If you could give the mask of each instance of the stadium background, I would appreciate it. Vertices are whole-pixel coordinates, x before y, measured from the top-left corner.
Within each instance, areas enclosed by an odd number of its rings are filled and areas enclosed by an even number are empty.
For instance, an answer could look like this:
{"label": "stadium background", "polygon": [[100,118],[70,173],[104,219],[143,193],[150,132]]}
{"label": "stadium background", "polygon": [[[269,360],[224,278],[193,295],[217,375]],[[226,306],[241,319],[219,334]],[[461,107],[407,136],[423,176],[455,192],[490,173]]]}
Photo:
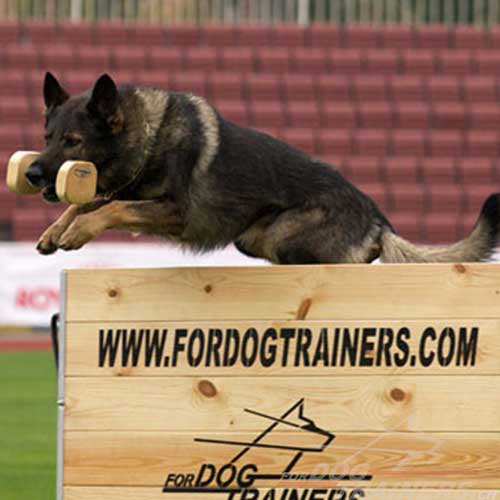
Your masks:
{"label": "stadium background", "polygon": [[[212,102],[226,117],[242,125],[259,128],[335,165],[343,174],[376,199],[400,233],[416,242],[433,244],[453,242],[469,231],[486,196],[497,189],[500,171],[498,134],[500,119],[500,0],[4,0],[0,0],[0,178],[4,178],[8,157],[14,150],[43,148],[42,83],[45,71],[51,70],[71,92],[84,91],[104,72],[109,72],[120,84],[129,82],[197,93]],[[163,243],[116,233],[106,234],[99,243],[72,255],[62,254],[47,258],[36,256],[34,241],[63,208],[44,204],[39,197],[16,197],[0,181],[0,387],[0,496],[1,500],[54,498],[55,393],[51,355],[10,351],[48,348],[47,336],[32,333],[32,328],[47,326],[51,313],[58,309],[58,276],[60,268],[79,266],[121,266],[253,263],[232,250],[202,258],[189,257]]]}

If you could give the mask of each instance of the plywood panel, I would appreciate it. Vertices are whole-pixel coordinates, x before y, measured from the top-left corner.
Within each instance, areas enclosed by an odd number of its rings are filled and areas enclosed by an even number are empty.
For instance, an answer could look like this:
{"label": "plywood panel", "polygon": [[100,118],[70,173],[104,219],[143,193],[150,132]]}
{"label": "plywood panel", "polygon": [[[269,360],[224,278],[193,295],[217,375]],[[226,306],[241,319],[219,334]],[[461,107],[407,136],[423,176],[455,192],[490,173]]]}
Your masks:
{"label": "plywood panel", "polygon": [[[341,433],[322,453],[306,452],[294,469],[295,473],[318,473],[317,467],[326,466],[329,474],[338,473],[374,474],[371,482],[351,480],[349,486],[372,487],[405,485],[409,487],[456,487],[459,483],[465,488],[500,489],[500,433],[445,434],[389,433],[365,433],[345,434]],[[188,433],[68,431],[65,435],[65,459],[64,480],[66,486],[163,486],[168,473],[194,473],[205,463],[211,463],[219,467],[225,464],[241,450],[242,446],[224,445],[193,441],[195,437],[241,443],[251,442],[256,434],[238,434],[236,441],[234,433]],[[293,455],[288,449],[253,448],[240,462],[258,465],[260,474],[281,474]],[[309,432],[286,433],[286,446],[308,448],[312,444]],[[327,488],[342,484],[339,480],[325,482],[311,480],[307,486]],[[283,434],[271,432],[268,444],[283,446]],[[258,480],[254,486],[266,488],[266,481]],[[303,485],[293,483],[297,488]]]}
{"label": "plywood panel", "polygon": [[[365,489],[365,499],[370,500],[499,500],[500,490],[467,490],[419,489]],[[165,500],[169,498],[158,488],[138,488],[102,487],[65,487],[65,500],[103,500]],[[202,499],[211,500],[227,500],[228,494],[204,494]],[[200,495],[186,493],[178,496],[180,500],[200,500]],[[282,490],[278,489],[276,498],[281,498]],[[264,497],[265,491],[263,489],[260,497]]]}
{"label": "plywood panel", "polygon": [[[68,324],[66,335],[66,375],[71,376],[201,376],[217,375],[230,376],[315,376],[385,374],[439,374],[443,375],[462,374],[500,374],[500,320],[427,320],[391,321],[277,321],[273,322],[253,321],[183,322],[73,323]],[[230,360],[236,329],[241,338],[251,329],[255,329],[260,340],[269,329],[275,329],[276,339],[269,338],[264,353],[267,360],[273,354],[272,362],[262,361],[261,350],[252,365],[243,365],[241,354],[230,363],[224,361],[226,351]],[[188,331],[185,337],[177,337],[187,347],[195,329],[202,329],[204,341],[203,355],[197,365],[188,361],[187,349],[180,351],[174,367],[174,349],[178,332]],[[312,341],[307,349],[309,363],[304,362],[304,356],[299,356],[299,362],[295,362],[301,328],[310,329]],[[138,350],[137,361],[133,361],[133,349],[125,350],[126,345],[132,346],[132,339]],[[326,328],[326,359],[322,352],[322,332]],[[146,362],[147,346],[160,346],[151,351],[150,363]],[[104,347],[116,344],[116,355],[111,362],[110,349]],[[199,344],[193,340],[194,357],[198,357]],[[103,359],[100,364],[99,353],[102,344]],[[407,355],[400,349],[407,345]],[[165,366],[165,357],[172,361]],[[275,351],[270,353],[271,346],[275,346]]]}
{"label": "plywood panel", "polygon": [[[77,430],[220,431],[260,431],[268,425],[268,420],[244,410],[254,410],[267,415],[278,416],[295,400],[304,398],[307,415],[319,426],[332,431],[453,431],[457,432],[500,431],[500,377],[463,377],[415,376],[395,377],[359,376],[361,377],[301,378],[273,377],[149,378],[124,379],[120,378],[68,378],[66,382],[66,430]],[[283,431],[294,431],[288,427]]]}
{"label": "plywood panel", "polygon": [[492,264],[457,265],[427,265],[346,266],[288,266],[248,268],[199,268],[132,270],[110,270],[95,272],[76,270],[67,272],[67,293],[72,297],[67,306],[67,321],[144,321],[164,319],[175,320],[220,320],[341,319],[498,318],[500,302],[500,266]]}

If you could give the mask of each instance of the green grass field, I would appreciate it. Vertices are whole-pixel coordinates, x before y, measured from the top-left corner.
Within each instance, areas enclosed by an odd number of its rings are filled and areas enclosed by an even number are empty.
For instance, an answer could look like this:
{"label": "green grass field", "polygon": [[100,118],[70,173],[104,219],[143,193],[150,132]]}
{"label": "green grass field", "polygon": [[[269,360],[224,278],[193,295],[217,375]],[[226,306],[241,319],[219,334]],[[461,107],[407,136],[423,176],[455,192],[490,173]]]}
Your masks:
{"label": "green grass field", "polygon": [[55,367],[51,353],[47,352],[4,352],[0,352],[0,500],[51,500],[55,499],[56,449],[56,426],[57,414],[56,399],[57,395]]}

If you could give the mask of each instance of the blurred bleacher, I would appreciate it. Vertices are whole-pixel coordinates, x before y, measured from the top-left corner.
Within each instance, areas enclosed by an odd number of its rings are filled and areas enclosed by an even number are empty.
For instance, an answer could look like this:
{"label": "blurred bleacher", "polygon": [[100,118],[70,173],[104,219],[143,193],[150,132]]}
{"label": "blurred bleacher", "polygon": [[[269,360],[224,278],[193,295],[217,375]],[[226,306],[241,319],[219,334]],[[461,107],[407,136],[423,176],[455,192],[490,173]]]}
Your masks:
{"label": "blurred bleacher", "polygon": [[[14,150],[43,148],[42,83],[45,71],[52,70],[71,92],[80,92],[90,87],[100,73],[109,72],[120,84],[129,82],[191,92],[207,97],[225,116],[239,124],[259,128],[337,166],[351,180],[376,199],[401,234],[418,242],[441,243],[456,240],[470,229],[486,196],[497,189],[500,171],[498,134],[500,129],[500,28],[435,25],[401,25],[385,26],[318,24],[302,27],[296,24],[171,26],[112,23],[78,24],[33,21],[24,23],[0,23],[0,175],[4,178],[7,158]],[[61,209],[43,203],[39,197],[16,197],[0,184],[0,239],[31,240],[36,238]]]}

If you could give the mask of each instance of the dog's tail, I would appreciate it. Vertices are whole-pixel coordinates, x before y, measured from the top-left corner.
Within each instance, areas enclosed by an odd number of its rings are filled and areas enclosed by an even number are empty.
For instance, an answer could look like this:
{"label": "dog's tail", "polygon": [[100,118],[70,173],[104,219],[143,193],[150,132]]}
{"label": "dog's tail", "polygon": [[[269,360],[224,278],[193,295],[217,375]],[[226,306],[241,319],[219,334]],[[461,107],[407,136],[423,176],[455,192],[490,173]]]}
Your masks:
{"label": "dog's tail", "polygon": [[470,234],[460,242],[446,247],[436,247],[415,245],[394,234],[388,227],[381,236],[382,250],[380,257],[383,262],[390,263],[421,263],[454,262],[475,262],[487,260],[494,252],[495,248],[500,242],[500,192],[490,196],[484,204],[479,217]]}

